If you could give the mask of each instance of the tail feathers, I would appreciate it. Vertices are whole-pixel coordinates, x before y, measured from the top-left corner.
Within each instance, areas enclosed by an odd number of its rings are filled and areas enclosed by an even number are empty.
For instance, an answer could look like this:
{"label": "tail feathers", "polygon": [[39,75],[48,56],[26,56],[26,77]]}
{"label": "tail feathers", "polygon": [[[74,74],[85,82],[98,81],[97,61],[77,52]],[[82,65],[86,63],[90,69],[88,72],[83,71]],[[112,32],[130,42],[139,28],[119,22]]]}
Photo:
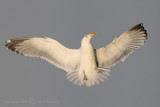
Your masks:
{"label": "tail feathers", "polygon": [[81,80],[79,76],[79,72],[78,71],[74,71],[72,72],[68,72],[66,76],[67,76],[67,79],[71,82],[72,82],[76,85],[82,86],[83,84],[84,86],[84,81]]}
{"label": "tail feathers", "polygon": [[78,71],[68,72],[66,76],[67,76],[67,79],[71,82],[73,82],[73,84],[81,86],[84,85],[89,86],[87,87],[93,86],[97,84],[98,85],[101,83],[99,82],[104,82],[105,78],[106,80],[109,75],[110,77],[110,70],[109,69],[105,70],[103,68],[103,71],[90,74],[90,75],[86,73],[86,75],[87,79],[84,79],[84,77],[83,73],[81,73]]}

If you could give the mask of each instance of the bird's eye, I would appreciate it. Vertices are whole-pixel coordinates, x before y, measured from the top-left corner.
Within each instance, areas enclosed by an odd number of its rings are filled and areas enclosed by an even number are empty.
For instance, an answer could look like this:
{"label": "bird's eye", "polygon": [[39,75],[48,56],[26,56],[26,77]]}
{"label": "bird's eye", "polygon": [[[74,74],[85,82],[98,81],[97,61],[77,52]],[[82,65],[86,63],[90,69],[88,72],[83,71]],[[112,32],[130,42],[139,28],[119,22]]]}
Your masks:
{"label": "bird's eye", "polygon": [[88,38],[90,36],[88,35],[85,37]]}

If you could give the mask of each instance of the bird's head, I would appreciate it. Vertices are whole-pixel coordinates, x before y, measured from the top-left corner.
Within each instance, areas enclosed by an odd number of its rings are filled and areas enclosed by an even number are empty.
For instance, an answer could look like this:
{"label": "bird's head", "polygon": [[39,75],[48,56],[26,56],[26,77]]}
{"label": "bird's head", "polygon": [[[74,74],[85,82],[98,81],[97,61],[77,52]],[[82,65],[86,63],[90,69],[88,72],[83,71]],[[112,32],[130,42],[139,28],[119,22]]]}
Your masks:
{"label": "bird's head", "polygon": [[92,36],[96,34],[96,32],[92,32],[92,33],[84,36],[82,40],[82,42],[90,42],[92,37],[94,37]]}

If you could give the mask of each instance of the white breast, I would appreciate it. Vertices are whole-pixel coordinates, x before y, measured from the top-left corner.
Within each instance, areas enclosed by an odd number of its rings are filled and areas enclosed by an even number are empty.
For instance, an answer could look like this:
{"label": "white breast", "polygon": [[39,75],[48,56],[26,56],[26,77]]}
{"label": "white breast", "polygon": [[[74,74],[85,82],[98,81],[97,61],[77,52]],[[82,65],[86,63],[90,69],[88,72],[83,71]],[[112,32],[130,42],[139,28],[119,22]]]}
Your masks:
{"label": "white breast", "polygon": [[91,72],[87,70],[92,70],[96,68],[97,68],[96,63],[94,50],[92,44],[91,43],[89,44],[85,44],[81,46],[80,53],[80,60],[81,58],[80,63],[80,69],[85,70],[85,72]]}
{"label": "white breast", "polygon": [[98,75],[97,72],[97,68],[95,56],[94,50],[92,44],[87,42],[88,43],[85,43],[81,45],[80,54],[80,60],[81,58],[80,63],[79,76],[82,82],[83,80],[84,84],[85,82],[87,86],[94,85],[97,80]]}

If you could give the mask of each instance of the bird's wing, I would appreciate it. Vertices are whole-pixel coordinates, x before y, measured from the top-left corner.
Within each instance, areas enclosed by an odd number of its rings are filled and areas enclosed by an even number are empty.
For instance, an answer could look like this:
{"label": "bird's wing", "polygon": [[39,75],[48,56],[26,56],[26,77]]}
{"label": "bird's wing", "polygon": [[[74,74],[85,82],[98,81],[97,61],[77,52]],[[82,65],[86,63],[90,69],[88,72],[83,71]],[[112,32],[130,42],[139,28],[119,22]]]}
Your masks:
{"label": "bird's wing", "polygon": [[142,24],[139,24],[137,25],[125,32],[120,36],[115,38],[110,44],[106,46],[95,50],[96,51],[97,63],[98,67],[110,68],[111,67],[115,65],[120,62],[122,62],[132,53],[138,48],[142,46],[147,39],[147,33]]}
{"label": "bird's wing", "polygon": [[27,56],[35,57],[39,57],[46,60],[56,66],[67,71],[68,72],[73,71],[73,70],[78,68],[79,67],[80,53],[79,49],[71,49],[67,48],[61,44],[57,41],[53,39],[45,37],[46,38],[41,38],[36,37],[32,38],[17,38],[9,40],[6,41],[6,45],[5,46],[9,49],[19,54],[21,54]]}

